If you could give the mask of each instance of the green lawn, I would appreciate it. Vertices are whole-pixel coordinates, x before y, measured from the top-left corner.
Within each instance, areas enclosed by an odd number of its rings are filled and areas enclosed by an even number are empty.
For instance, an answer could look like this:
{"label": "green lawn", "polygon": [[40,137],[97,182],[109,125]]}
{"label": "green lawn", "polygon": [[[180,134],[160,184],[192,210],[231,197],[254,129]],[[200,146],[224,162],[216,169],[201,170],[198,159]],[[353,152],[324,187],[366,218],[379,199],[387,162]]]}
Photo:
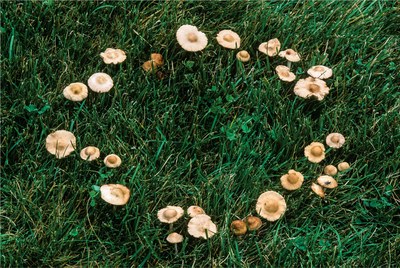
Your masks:
{"label": "green lawn", "polygon": [[[397,1],[247,1],[233,2],[163,1],[89,1],[1,1],[1,267],[62,267],[78,266],[101,267],[212,267],[299,266],[394,267],[400,263],[400,195],[399,191],[400,165],[400,52],[400,7]],[[303,60],[291,66],[298,79],[307,77],[307,69],[318,63],[333,68],[334,76],[327,80],[330,94],[322,102],[303,99],[292,93],[295,83],[279,81],[274,67],[287,62],[279,57],[270,58],[256,50],[259,44],[275,37],[281,41],[282,49],[293,48],[301,54]],[[187,214],[174,225],[174,230],[183,234],[186,240],[178,246],[178,256],[165,239],[169,231],[169,226],[158,221],[156,211],[168,205],[201,206],[218,226],[218,233],[208,240],[195,239],[187,234]],[[277,191],[285,197],[288,210],[277,222],[266,222],[258,232],[235,238],[229,230],[230,222],[254,214],[257,197],[268,190]],[[99,94],[92,92],[83,102],[72,102],[64,98],[62,90],[72,82],[85,82],[94,72],[106,72],[114,78],[114,87],[109,93]],[[57,159],[46,151],[45,141],[47,134],[60,129],[72,131],[77,138],[77,150],[67,158]],[[309,188],[327,164],[335,165],[343,161],[350,162],[351,169],[336,176],[339,186],[321,199]],[[341,132],[346,138],[345,146],[336,150],[328,149],[325,160],[318,164],[310,163],[304,155],[304,147],[314,141],[324,142],[330,132]],[[175,39],[176,30],[183,24],[195,25],[208,36],[208,45],[202,52],[184,52]],[[92,189],[107,183],[119,183],[127,186],[132,194],[127,206],[115,207],[104,202]],[[249,51],[253,60],[243,65],[236,60],[236,51],[222,48],[215,40],[218,31],[229,28],[242,36],[241,48]],[[290,168],[302,172],[305,178],[302,188],[291,193],[281,187],[280,179]],[[163,80],[143,71],[140,67],[155,51],[164,55]],[[120,65],[106,65],[98,55],[108,47],[121,48],[127,52],[127,60]],[[101,149],[101,160],[91,162],[80,160],[79,150],[88,145],[95,145]],[[102,159],[109,153],[117,153],[124,162],[118,169],[104,167]]]}

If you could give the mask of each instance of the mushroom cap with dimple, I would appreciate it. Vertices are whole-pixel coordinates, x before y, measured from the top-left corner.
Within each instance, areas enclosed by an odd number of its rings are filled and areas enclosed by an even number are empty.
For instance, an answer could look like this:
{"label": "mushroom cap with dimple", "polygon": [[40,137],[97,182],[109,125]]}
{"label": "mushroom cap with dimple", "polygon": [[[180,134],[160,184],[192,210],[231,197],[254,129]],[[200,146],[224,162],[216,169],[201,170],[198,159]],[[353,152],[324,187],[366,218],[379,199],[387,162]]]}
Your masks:
{"label": "mushroom cap with dimple", "polygon": [[324,174],[331,176],[332,176],[336,175],[338,170],[337,169],[334,165],[328,165],[324,167]]}
{"label": "mushroom cap with dimple", "polygon": [[262,225],[262,223],[261,219],[255,216],[248,216],[243,220],[246,222],[248,230],[251,231],[259,229]]}
{"label": "mushroom cap with dimple", "polygon": [[279,56],[282,57],[291,62],[297,62],[301,60],[300,56],[297,52],[292,49],[286,49],[286,50],[279,52]]}
{"label": "mushroom cap with dimple", "polygon": [[296,75],[292,72],[290,72],[290,68],[286,66],[282,65],[277,65],[279,66],[276,66],[275,70],[279,78],[284,81],[290,82],[295,80],[296,79]]}
{"label": "mushroom cap with dimple", "polygon": [[240,40],[241,40],[238,34],[237,33],[230,30],[223,30],[218,33],[216,38],[218,43],[222,46],[226,48],[232,49],[236,49],[240,47]]}
{"label": "mushroom cap with dimple", "polygon": [[242,62],[248,62],[250,59],[250,55],[246,50],[243,50],[239,51],[236,55],[237,59]]}
{"label": "mushroom cap with dimple", "polygon": [[247,232],[247,226],[245,222],[241,220],[233,220],[230,226],[231,231],[236,235],[238,236],[243,235]]}
{"label": "mushroom cap with dimple", "polygon": [[81,101],[86,98],[87,98],[88,94],[88,90],[86,85],[80,82],[75,82],[77,83],[72,83],[68,85],[68,86],[64,88],[63,93],[64,97],[72,101]]}
{"label": "mushroom cap with dimple", "polygon": [[174,244],[181,243],[183,240],[183,236],[181,234],[174,232],[170,234],[169,234],[166,239],[169,243]]}
{"label": "mushroom cap with dimple", "polygon": [[262,217],[268,220],[269,221],[275,221],[277,220],[285,213],[286,209],[286,204],[285,200],[282,195],[274,191],[268,191],[263,193],[259,196],[259,197],[257,201],[256,208],[257,213]]}
{"label": "mushroom cap with dimple", "polygon": [[100,155],[100,151],[97,147],[93,146],[88,146],[84,148],[83,148],[80,153],[80,157],[84,160],[91,161],[97,159]]}
{"label": "mushroom cap with dimple", "polygon": [[176,37],[179,44],[183,49],[187,51],[194,52],[202,50],[207,46],[208,40],[205,34],[197,29],[197,27],[190,25],[183,25],[177,30],[176,35]]}
{"label": "mushroom cap with dimple", "polygon": [[338,170],[340,171],[344,171],[350,168],[350,166],[348,162],[342,162],[338,164]]}
{"label": "mushroom cap with dimple", "polygon": [[91,76],[88,80],[88,85],[91,90],[98,93],[102,93],[110,91],[110,90],[113,86],[113,82],[112,78],[108,74],[99,72],[101,73],[96,73]]}
{"label": "mushroom cap with dimple", "polygon": [[332,189],[337,187],[338,185],[336,180],[332,177],[328,175],[324,175],[319,177],[318,177],[317,181],[319,185],[320,185],[325,188],[329,188]]}
{"label": "mushroom cap with dimple", "polygon": [[107,48],[105,51],[100,53],[100,55],[103,59],[104,63],[109,64],[115,64],[122,63],[126,58],[126,53],[122,50],[121,49]]}
{"label": "mushroom cap with dimple", "polygon": [[109,154],[104,158],[104,162],[107,167],[111,168],[115,168],[120,166],[122,162],[121,158],[118,155],[114,154]]}
{"label": "mushroom cap with dimple", "polygon": [[325,157],[325,148],[323,144],[319,142],[312,142],[311,144],[305,147],[304,152],[305,156],[307,157],[310,162],[317,163],[321,162]]}
{"label": "mushroom cap with dimple", "polygon": [[107,185],[103,185],[100,187],[101,197],[104,201],[113,205],[125,205],[128,201],[130,197],[130,191],[126,186],[119,184],[105,184]]}
{"label": "mushroom cap with dimple", "polygon": [[259,51],[263,53],[268,55],[268,56],[272,57],[277,55],[281,47],[281,44],[277,37],[266,42],[261,43],[258,48]]}
{"label": "mushroom cap with dimple", "polygon": [[315,78],[323,79],[327,79],[331,77],[333,74],[333,73],[332,69],[322,65],[315,65],[317,66],[312,66],[307,72],[309,75]]}
{"label": "mushroom cap with dimple", "polygon": [[288,190],[294,190],[299,189],[302,185],[304,180],[304,176],[299,172],[295,171],[296,170],[291,169],[288,173],[280,177],[282,187]]}
{"label": "mushroom cap with dimple", "polygon": [[202,238],[206,239],[211,237],[217,233],[217,227],[211,220],[210,216],[209,216],[205,214],[199,214],[190,219],[188,223],[188,233],[192,236],[198,238]]}
{"label": "mushroom cap with dimple", "polygon": [[294,93],[298,96],[306,99],[311,98],[315,98],[320,101],[323,100],[324,97],[329,94],[329,88],[323,80],[317,78],[309,77],[305,79],[299,79],[295,85],[294,89]]}
{"label": "mushroom cap with dimple", "polygon": [[67,156],[72,153],[75,149],[76,145],[76,138],[73,133],[70,132],[65,130],[58,130],[46,136],[46,148],[48,152],[56,156],[56,158],[63,158]]}
{"label": "mushroom cap with dimple", "polygon": [[187,215],[188,213],[189,217],[193,217],[200,214],[205,214],[205,212],[201,207],[197,206],[193,205],[195,206],[190,206],[187,210]]}
{"label": "mushroom cap with dimple", "polygon": [[311,187],[312,191],[322,198],[326,197],[325,196],[324,188],[319,185],[315,183],[312,183]]}
{"label": "mushroom cap with dimple", "polygon": [[177,206],[168,206],[162,209],[161,209],[157,212],[157,216],[160,221],[166,223],[172,223],[176,221],[183,216],[184,212],[184,211],[181,207]]}
{"label": "mushroom cap with dimple", "polygon": [[334,148],[338,148],[342,147],[345,142],[345,137],[340,133],[330,133],[326,138],[326,143],[329,147]]}

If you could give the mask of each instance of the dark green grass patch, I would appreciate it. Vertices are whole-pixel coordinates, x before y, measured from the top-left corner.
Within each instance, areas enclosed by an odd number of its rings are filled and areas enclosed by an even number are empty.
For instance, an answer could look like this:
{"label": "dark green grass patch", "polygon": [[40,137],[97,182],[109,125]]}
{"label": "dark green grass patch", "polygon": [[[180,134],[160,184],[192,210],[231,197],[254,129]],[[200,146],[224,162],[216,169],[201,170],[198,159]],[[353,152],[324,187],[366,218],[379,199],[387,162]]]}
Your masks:
{"label": "dark green grass patch", "polygon": [[[71,266],[154,267],[196,266],[200,267],[337,266],[388,267],[400,262],[399,197],[400,158],[399,43],[399,5],[394,1],[242,1],[238,2],[118,1],[1,1],[1,264],[5,267]],[[322,102],[301,99],[293,94],[294,83],[281,82],[273,70],[277,64],[287,64],[281,57],[269,58],[257,51],[259,44],[275,37],[281,41],[283,49],[292,48],[300,52],[303,60],[291,66],[299,79],[307,77],[307,69],[316,63],[332,67],[335,75],[326,82],[332,90]],[[188,216],[174,224],[174,230],[186,235],[177,255],[165,239],[170,228],[157,220],[157,211],[167,205],[178,205],[186,208],[195,204],[204,208],[218,227],[218,233],[209,240],[197,240],[187,235]],[[255,204],[259,195],[266,190],[276,190],[285,197],[289,209],[278,222],[265,222],[260,231],[238,238],[229,231],[231,221],[255,213]],[[94,72],[106,72],[114,78],[114,88],[106,94],[89,93],[88,98],[78,104],[67,100],[62,95],[63,88],[72,82],[85,82]],[[57,159],[45,150],[45,136],[58,129],[71,130],[77,138],[77,151],[64,159]],[[336,176],[340,187],[329,191],[323,200],[310,191],[310,184],[321,174],[325,165],[348,161],[352,168]],[[304,156],[304,147],[314,141],[323,142],[330,132],[341,132],[346,138],[346,144],[338,150],[328,149],[325,161],[313,165]],[[175,39],[176,30],[183,24],[195,25],[208,36],[209,42],[205,50],[195,53],[184,52]],[[107,183],[121,183],[130,188],[132,195],[127,206],[114,207],[102,201],[93,187]],[[242,45],[252,56],[251,62],[243,65],[235,60],[236,52],[220,47],[214,38],[221,29],[232,29],[242,37]],[[80,159],[79,150],[89,144],[101,149],[101,158],[110,153],[117,153],[124,161],[120,169],[107,169],[101,161],[85,162]],[[305,175],[304,187],[293,192],[283,190],[279,178],[291,168]],[[165,77],[162,81],[155,75],[144,73],[140,66],[155,52],[163,53],[165,64],[160,70]],[[106,66],[98,55],[108,47],[122,48],[127,54],[127,60],[119,66]]]}

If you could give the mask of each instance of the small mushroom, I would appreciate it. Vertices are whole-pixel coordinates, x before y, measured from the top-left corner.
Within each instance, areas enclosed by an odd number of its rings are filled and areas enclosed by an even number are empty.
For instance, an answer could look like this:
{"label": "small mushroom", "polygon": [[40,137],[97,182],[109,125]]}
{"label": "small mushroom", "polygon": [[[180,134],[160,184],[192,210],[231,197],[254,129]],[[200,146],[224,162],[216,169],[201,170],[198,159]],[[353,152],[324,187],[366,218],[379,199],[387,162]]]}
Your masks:
{"label": "small mushroom", "polygon": [[202,238],[207,239],[213,236],[217,233],[217,226],[212,222],[210,217],[208,215],[204,214],[199,214],[190,219],[189,223],[188,224],[188,233],[192,236],[198,238]]}
{"label": "small mushroom", "polygon": [[262,222],[261,219],[255,216],[249,216],[244,219],[244,220],[247,225],[248,230],[251,231],[257,230],[262,226]]}
{"label": "small mushroom", "polygon": [[100,150],[96,147],[92,146],[88,146],[84,148],[83,148],[80,153],[80,157],[84,160],[91,161],[97,159],[100,155]]}
{"label": "small mushroom", "polygon": [[297,62],[301,60],[300,56],[297,52],[292,49],[286,49],[286,50],[279,52],[279,56],[286,59],[288,61],[287,65],[290,69],[292,61],[293,62]]}
{"label": "small mushroom", "polygon": [[242,62],[248,62],[250,59],[250,55],[246,50],[243,50],[239,51],[236,55],[237,59]]}
{"label": "small mushroom", "polygon": [[305,156],[307,157],[310,162],[317,163],[321,162],[325,157],[325,148],[323,144],[319,142],[312,142],[311,144],[305,147],[304,152]]}
{"label": "small mushroom", "polygon": [[72,101],[81,101],[86,98],[87,98],[88,94],[88,90],[86,85],[82,83],[78,82],[74,83],[72,83],[68,85],[68,86],[64,88],[63,93],[64,97]]}
{"label": "small mushroom", "polygon": [[173,223],[183,216],[184,212],[184,211],[181,207],[177,206],[168,206],[162,209],[161,209],[157,212],[157,216],[160,221],[164,223],[169,223],[170,225],[170,230],[174,229],[173,228]]}
{"label": "small mushroom", "polygon": [[342,162],[338,164],[338,170],[340,171],[344,171],[350,168],[350,166],[348,162]]}
{"label": "small mushroom", "polygon": [[201,51],[207,46],[208,40],[205,34],[197,29],[197,27],[190,25],[183,25],[177,30],[176,34],[176,37],[179,44],[184,50],[192,52]]}
{"label": "small mushroom", "polygon": [[72,153],[75,149],[76,145],[76,138],[73,133],[70,132],[65,130],[58,130],[46,136],[46,148],[48,152],[56,156],[56,158],[63,158],[67,156]]}
{"label": "small mushroom", "polygon": [[298,80],[294,88],[294,93],[298,96],[306,99],[309,98],[315,98],[320,101],[328,94],[329,94],[329,88],[323,80],[317,78],[309,77],[307,78]]}
{"label": "small mushroom", "polygon": [[110,90],[113,86],[113,81],[111,77],[108,74],[104,73],[94,73],[88,80],[88,85],[91,90],[98,93],[102,93],[110,91]]}
{"label": "small mushroom", "polygon": [[183,240],[183,236],[175,232],[173,232],[168,235],[166,239],[169,243],[174,244],[175,248],[175,252],[177,255],[178,251],[177,244],[182,242]]}
{"label": "small mushroom", "polygon": [[149,61],[144,62],[142,66],[143,70],[147,72],[152,72],[154,73],[157,69],[157,65],[151,60],[147,60]]}
{"label": "small mushroom", "polygon": [[326,138],[326,143],[329,147],[334,148],[338,148],[342,147],[345,142],[345,140],[344,136],[340,133],[330,133]]}
{"label": "small mushroom", "polygon": [[262,193],[259,197],[257,201],[256,208],[257,213],[263,218],[267,219],[269,221],[275,221],[277,220],[285,213],[286,209],[286,204],[285,200],[282,195],[274,191],[268,191],[263,193]]}
{"label": "small mushroom", "polygon": [[122,162],[121,158],[118,155],[114,154],[109,154],[111,155],[108,155],[104,158],[104,162],[107,167],[111,168],[115,168],[120,166]]}
{"label": "small mushroom", "polygon": [[317,66],[312,66],[307,72],[309,75],[315,78],[323,79],[327,79],[331,77],[333,74],[332,69],[322,65],[315,65]]}
{"label": "small mushroom", "polygon": [[265,42],[261,43],[258,48],[259,51],[263,53],[268,55],[268,56],[272,57],[277,55],[281,47],[280,41],[276,38],[275,38]]}
{"label": "small mushroom", "polygon": [[100,55],[103,59],[103,61],[107,64],[116,64],[121,63],[126,60],[126,55],[124,51],[120,49],[108,48],[105,51],[100,53]]}
{"label": "small mushroom", "polygon": [[318,177],[317,181],[319,185],[325,188],[327,188],[332,189],[337,187],[338,185],[336,180],[332,177],[327,175],[323,175],[323,176]]}
{"label": "small mushroom", "polygon": [[325,196],[324,187],[323,189],[320,185],[313,183],[312,183],[311,187],[312,191],[322,198],[326,197]]}
{"label": "small mushroom", "polygon": [[290,72],[290,68],[286,66],[282,65],[277,65],[279,66],[276,66],[275,70],[279,78],[284,81],[290,82],[295,80],[296,79],[296,75],[292,72]]}
{"label": "small mushroom", "polygon": [[303,175],[299,172],[295,171],[296,170],[291,169],[288,173],[284,175],[280,178],[282,187],[288,190],[295,190],[300,188],[301,187],[304,180],[304,179]]}
{"label": "small mushroom", "polygon": [[240,47],[240,38],[238,34],[230,30],[223,30],[218,33],[216,38],[218,43],[222,46],[226,48],[232,49],[236,49]]}
{"label": "small mushroom", "polygon": [[130,197],[130,191],[126,186],[119,184],[105,184],[107,185],[103,185],[100,187],[101,197],[104,201],[113,205],[125,205],[128,201]]}
{"label": "small mushroom", "polygon": [[241,220],[233,220],[230,226],[231,231],[237,236],[239,236],[244,235],[247,231],[247,227],[245,222]]}
{"label": "small mushroom", "polygon": [[201,207],[197,206],[191,206],[187,209],[187,213],[191,218],[197,215],[204,214],[205,214],[205,212]]}
{"label": "small mushroom", "polygon": [[337,168],[333,165],[328,165],[326,166],[325,166],[324,170],[324,174],[331,176],[333,176],[337,174]]}
{"label": "small mushroom", "polygon": [[162,55],[158,53],[152,53],[150,59],[157,67],[161,67],[164,64],[164,60]]}

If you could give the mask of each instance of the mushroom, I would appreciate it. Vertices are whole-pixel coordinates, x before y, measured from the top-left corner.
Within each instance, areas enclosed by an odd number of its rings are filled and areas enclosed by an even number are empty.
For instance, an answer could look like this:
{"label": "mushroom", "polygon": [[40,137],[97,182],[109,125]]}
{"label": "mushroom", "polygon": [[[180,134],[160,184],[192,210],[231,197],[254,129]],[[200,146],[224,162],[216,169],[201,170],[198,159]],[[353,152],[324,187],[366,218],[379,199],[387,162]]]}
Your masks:
{"label": "mushroom", "polygon": [[326,143],[329,147],[334,148],[338,148],[342,147],[345,142],[345,139],[343,135],[339,133],[330,133],[326,138]]}
{"label": "mushroom", "polygon": [[244,221],[247,225],[248,230],[250,231],[257,230],[262,226],[262,222],[261,219],[255,216],[249,216],[245,218]]}
{"label": "mushroom", "polygon": [[63,93],[64,97],[72,101],[81,101],[86,98],[87,98],[88,94],[88,90],[86,85],[80,82],[75,82],[77,83],[72,83],[68,85],[68,86],[64,88]]}
{"label": "mushroom", "polygon": [[237,236],[239,236],[244,235],[247,231],[247,227],[245,222],[241,220],[235,220],[231,223],[230,227],[231,231]]}
{"label": "mushroom", "polygon": [[295,80],[296,79],[296,75],[292,72],[290,72],[290,68],[286,66],[282,65],[277,65],[279,66],[276,66],[275,70],[279,78],[284,81],[290,82]]}
{"label": "mushroom", "polygon": [[80,157],[84,160],[91,161],[97,159],[100,155],[100,150],[96,147],[92,146],[88,146],[84,148],[83,148],[80,153]]}
{"label": "mushroom", "polygon": [[232,49],[236,49],[240,47],[240,38],[238,34],[230,30],[223,30],[218,33],[216,38],[218,43],[222,46],[226,48]]}
{"label": "mushroom", "polygon": [[160,67],[164,64],[164,60],[162,55],[158,53],[152,53],[150,58],[153,63],[158,67]]}
{"label": "mushroom", "polygon": [[280,41],[276,38],[275,38],[265,42],[261,43],[258,48],[259,51],[263,53],[268,55],[268,56],[272,57],[277,55],[279,51],[281,46]]}
{"label": "mushroom", "polygon": [[332,69],[322,65],[315,65],[317,66],[312,66],[307,72],[309,75],[315,78],[324,79],[330,78],[333,74]]}
{"label": "mushroom", "polygon": [[340,171],[344,171],[350,168],[350,166],[348,162],[342,162],[338,164],[338,170]]}
{"label": "mushroom", "polygon": [[290,170],[289,170],[288,174],[283,175],[280,179],[281,181],[282,187],[288,190],[295,190],[300,188],[301,187],[304,180],[304,179],[303,175],[299,172],[296,171],[292,169]]}
{"label": "mushroom", "polygon": [[107,64],[116,64],[121,63],[126,60],[126,55],[124,51],[120,49],[107,48],[105,51],[100,53],[100,55],[103,59],[103,61]]}
{"label": "mushroom", "polygon": [[319,142],[312,142],[311,144],[305,147],[304,152],[305,156],[307,157],[310,162],[317,163],[321,162],[325,157],[325,148],[323,144]]}
{"label": "mushroom", "polygon": [[325,196],[325,193],[323,188],[319,185],[318,184],[312,183],[311,187],[312,191],[322,198],[326,197]]}
{"label": "mushroom", "polygon": [[287,65],[290,69],[292,61],[293,62],[297,62],[301,60],[299,54],[295,51],[292,49],[286,49],[286,50],[279,52],[279,56],[286,59],[288,61]]}
{"label": "mushroom", "polygon": [[248,62],[250,59],[250,55],[246,50],[243,50],[239,51],[236,55],[237,59],[242,62]]}
{"label": "mushroom", "polygon": [[337,187],[338,185],[336,180],[332,177],[327,175],[323,175],[323,176],[318,177],[317,181],[319,185],[321,185],[323,187],[332,189]]}
{"label": "mushroom", "polygon": [[187,209],[187,213],[191,218],[193,217],[200,214],[205,214],[205,212],[201,207],[197,206],[191,206]]}
{"label": "mushroom", "polygon": [[175,248],[175,252],[177,255],[178,251],[177,244],[182,242],[183,240],[183,236],[175,232],[173,232],[168,235],[166,239],[169,243],[174,244]]}
{"label": "mushroom", "polygon": [[325,95],[329,94],[329,88],[323,80],[317,78],[309,77],[307,78],[298,80],[294,88],[294,93],[298,96],[304,98],[309,98],[313,97],[320,101],[325,97]]}
{"label": "mushroom", "polygon": [[160,221],[164,223],[169,223],[170,225],[170,230],[174,229],[173,228],[173,223],[183,216],[184,212],[184,211],[181,207],[177,206],[168,206],[162,209],[161,209],[157,212],[157,216]]}
{"label": "mushroom", "polygon": [[283,215],[286,210],[286,204],[285,200],[282,195],[274,191],[268,191],[263,193],[259,196],[259,197],[257,201],[256,208],[257,213],[262,217],[268,220],[269,221],[275,221],[277,220]]}
{"label": "mushroom", "polygon": [[205,34],[197,29],[197,27],[190,25],[183,25],[177,30],[176,35],[177,41],[184,50],[194,52],[202,50],[207,46],[208,40]]}
{"label": "mushroom", "polygon": [[76,138],[73,133],[70,132],[65,130],[58,130],[46,136],[46,148],[48,152],[56,156],[56,158],[63,158],[67,156],[72,153],[75,149],[76,145]]}
{"label": "mushroom", "polygon": [[324,170],[324,174],[328,175],[333,176],[337,174],[337,168],[333,165],[328,165],[326,166],[325,166]]}
{"label": "mushroom", "polygon": [[105,184],[107,185],[103,185],[100,187],[101,197],[104,201],[113,205],[125,205],[128,201],[130,197],[130,191],[126,186],[119,184]]}
{"label": "mushroom", "polygon": [[212,222],[210,217],[208,215],[204,214],[199,214],[190,219],[189,223],[188,224],[188,233],[192,236],[198,238],[203,237],[201,238],[207,239],[211,237],[217,233],[217,229],[216,225]]}
{"label": "mushroom", "polygon": [[113,81],[111,77],[108,74],[104,73],[94,73],[88,80],[88,84],[90,89],[95,92],[100,93],[108,92],[113,86]]}
{"label": "mushroom", "polygon": [[151,60],[147,60],[149,61],[144,62],[142,66],[143,70],[147,72],[155,72],[157,69],[157,65]]}
{"label": "mushroom", "polygon": [[114,154],[109,154],[104,158],[104,162],[107,167],[111,168],[115,168],[120,166],[122,162],[121,158],[118,155]]}

